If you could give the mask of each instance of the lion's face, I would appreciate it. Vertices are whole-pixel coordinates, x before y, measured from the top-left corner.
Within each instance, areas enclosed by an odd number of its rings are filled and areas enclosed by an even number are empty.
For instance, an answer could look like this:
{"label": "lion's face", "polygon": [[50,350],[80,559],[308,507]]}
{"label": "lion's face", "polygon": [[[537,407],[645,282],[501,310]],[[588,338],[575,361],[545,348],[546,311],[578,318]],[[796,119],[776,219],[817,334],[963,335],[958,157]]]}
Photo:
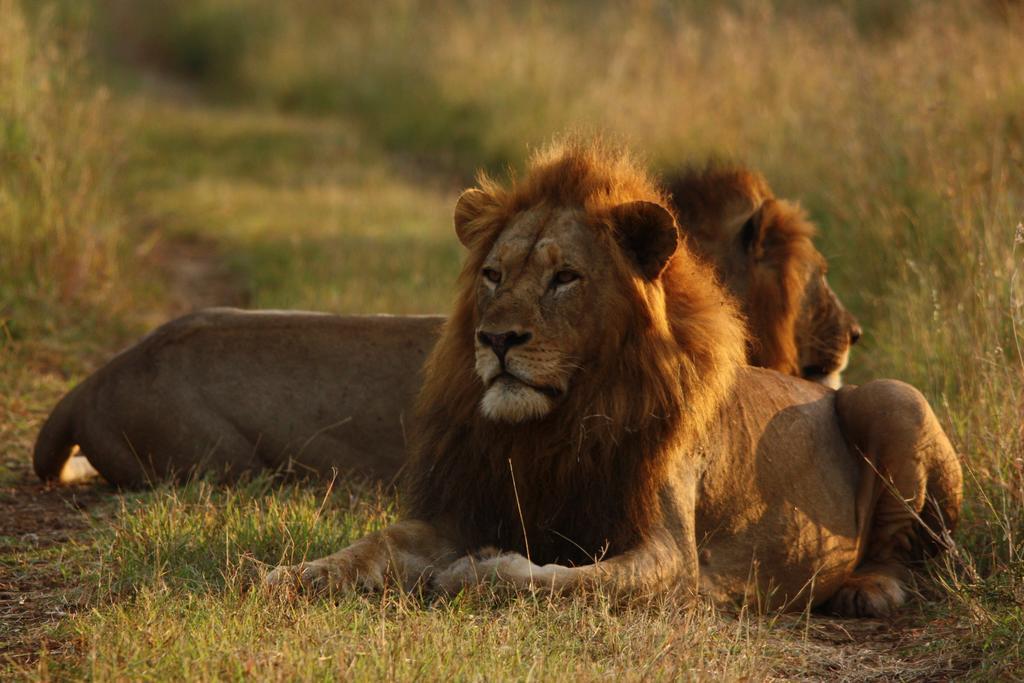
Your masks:
{"label": "lion's face", "polygon": [[[755,336],[763,340],[775,336],[779,341],[766,347],[777,350],[789,347],[779,358],[791,373],[835,389],[841,386],[841,372],[846,368],[851,347],[861,337],[861,329],[854,316],[847,311],[826,281],[827,262],[809,239],[810,228],[798,207],[782,200],[767,200],[746,222],[740,232],[742,249],[751,262],[747,272],[738,276],[750,280],[745,284],[751,300],[761,311],[748,311]],[[763,315],[766,299],[774,299],[780,307],[773,318]],[[791,345],[783,342],[783,338],[792,340]]]}
{"label": "lion's face", "polygon": [[753,336],[762,342],[762,349],[774,352],[776,364],[785,366],[788,372],[835,389],[842,385],[841,373],[847,366],[851,347],[861,337],[861,329],[854,316],[847,311],[827,282],[827,262],[803,229],[805,219],[798,207],[782,200],[767,200],[746,222],[740,232],[740,253],[748,260],[746,268],[732,268],[732,278],[743,283],[737,288],[746,291],[745,302]]}
{"label": "lion's face", "polygon": [[822,258],[811,269],[804,291],[801,308],[795,327],[800,373],[804,378],[837,389],[842,385],[841,373],[847,367],[851,346],[857,342],[861,335],[861,329],[854,316],[847,311],[829,285],[826,278],[827,266]]}
{"label": "lion's face", "polygon": [[[503,226],[497,226],[498,235],[482,260],[476,278],[475,371],[485,390],[479,407],[483,416],[494,421],[519,422],[539,418],[551,412],[571,391],[574,376],[592,366],[603,345],[616,343],[601,327],[628,314],[631,306],[630,290],[656,280],[677,246],[677,230],[672,216],[663,207],[647,202],[629,202],[615,208],[606,216],[590,216],[577,208],[538,206],[517,213]],[[474,192],[465,194],[457,211],[457,223],[471,213],[466,204],[487,201]]]}
{"label": "lion's face", "polygon": [[608,255],[597,246],[581,212],[566,209],[546,210],[535,208],[520,215],[503,231],[484,261],[477,288],[477,324],[475,346],[475,369],[486,390],[480,406],[486,418],[514,422],[545,416],[569,390],[572,377],[589,354],[597,338],[596,317],[587,313],[607,305],[597,282],[610,266]]}
{"label": "lion's face", "polygon": [[643,170],[621,150],[569,141],[535,154],[526,175],[503,185],[481,175],[478,187],[465,191],[456,203],[453,224],[460,242],[467,248],[452,312],[425,366],[402,499],[410,519],[444,519],[467,552],[486,546],[524,550],[527,536],[534,559],[583,565],[598,555],[626,552],[664,519],[665,478],[687,477],[676,464],[693,453],[728,401],[745,355],[745,328],[734,301],[717,283],[712,268],[684,246],[667,200]]}

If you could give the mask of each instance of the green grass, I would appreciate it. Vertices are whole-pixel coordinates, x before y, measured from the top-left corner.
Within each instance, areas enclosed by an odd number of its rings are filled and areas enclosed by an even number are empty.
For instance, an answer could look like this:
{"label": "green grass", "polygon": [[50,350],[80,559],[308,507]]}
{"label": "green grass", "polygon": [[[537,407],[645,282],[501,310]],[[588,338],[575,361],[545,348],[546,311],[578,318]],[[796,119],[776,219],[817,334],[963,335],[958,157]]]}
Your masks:
{"label": "green grass", "polygon": [[419,170],[390,161],[377,147],[364,143],[348,124],[280,114],[141,105],[127,106],[137,123],[137,147],[128,166],[137,199],[162,231],[171,235],[198,235],[215,240],[242,285],[252,293],[254,306],[322,309],[343,312],[433,312],[446,310],[461,254],[449,217],[458,192],[456,186],[425,177]]}
{"label": "green grass", "polygon": [[1024,207],[1024,16],[1005,3],[736,2],[710,13],[702,3],[451,4],[392,2],[345,6],[323,0],[279,3],[224,0],[117,2],[58,4],[57,12],[0,0],[0,259],[0,483],[12,491],[29,486],[25,469],[33,437],[53,400],[120,346],[179,307],[159,254],[164,246],[199,238],[256,306],[360,312],[446,311],[461,254],[450,223],[455,199],[476,167],[519,167],[531,147],[570,127],[597,130],[625,140],[659,167],[712,154],[739,158],[763,170],[780,196],[802,200],[819,226],[833,286],[867,331],[848,375],[853,383],[884,375],[908,380],[923,389],[963,457],[968,479],[958,553],[930,566],[918,585],[921,595],[892,626],[684,608],[675,600],[613,608],[600,598],[552,601],[470,594],[449,602],[395,594],[286,602],[252,587],[264,564],[322,554],[391,519],[391,497],[355,484],[283,485],[263,480],[230,490],[203,483],[127,495],[108,492],[84,531],[55,549],[6,538],[2,559],[23,574],[45,566],[76,590],[75,609],[35,624],[20,637],[46,646],[41,656],[6,660],[6,675],[30,678],[484,678],[943,678],[964,673],[981,680],[1024,675],[1024,437],[1022,231]]}
{"label": "green grass", "polygon": [[[96,543],[85,543],[75,555],[86,566],[90,608],[52,630],[47,641],[70,643],[72,652],[43,657],[36,669],[57,677],[188,679],[239,678],[320,679],[338,675],[378,678],[561,678],[567,676],[726,678],[809,675],[821,676],[871,657],[882,675],[959,671],[965,664],[886,640],[883,648],[860,653],[843,646],[842,629],[858,630],[855,623],[840,626],[808,617],[717,613],[708,606],[686,607],[674,595],[627,606],[614,606],[599,595],[571,601],[472,593],[449,600],[396,593],[328,599],[289,599],[263,592],[256,582],[265,565],[318,556],[388,522],[393,514],[371,491],[346,484],[328,495],[328,486],[295,487],[262,480],[230,490],[199,484],[124,497],[115,520],[96,529]],[[943,620],[929,633],[954,635],[962,640],[958,655],[1013,639],[1020,615],[988,630],[983,644]],[[913,606],[907,611],[914,622],[926,624],[957,605],[938,594],[939,604]]]}

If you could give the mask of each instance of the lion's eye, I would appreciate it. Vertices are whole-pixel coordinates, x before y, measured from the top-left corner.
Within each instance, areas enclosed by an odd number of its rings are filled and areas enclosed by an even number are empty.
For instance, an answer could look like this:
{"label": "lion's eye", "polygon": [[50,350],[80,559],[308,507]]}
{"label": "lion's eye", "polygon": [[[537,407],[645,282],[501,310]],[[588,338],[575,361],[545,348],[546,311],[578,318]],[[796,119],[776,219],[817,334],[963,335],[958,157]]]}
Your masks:
{"label": "lion's eye", "polygon": [[496,284],[500,283],[501,279],[501,273],[493,269],[488,268],[484,268],[482,271],[483,277],[490,282]]}
{"label": "lion's eye", "polygon": [[566,285],[580,278],[579,274],[568,270],[557,271],[553,278],[552,285],[555,286]]}

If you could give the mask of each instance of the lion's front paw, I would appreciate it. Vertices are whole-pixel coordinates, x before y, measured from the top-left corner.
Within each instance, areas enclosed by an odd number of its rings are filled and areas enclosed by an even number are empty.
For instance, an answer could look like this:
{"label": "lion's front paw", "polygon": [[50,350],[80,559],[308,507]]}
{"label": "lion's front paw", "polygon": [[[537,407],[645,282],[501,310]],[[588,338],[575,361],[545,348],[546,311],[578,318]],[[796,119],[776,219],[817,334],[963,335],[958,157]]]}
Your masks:
{"label": "lion's front paw", "polygon": [[263,580],[263,585],[268,588],[275,589],[285,587],[295,583],[297,571],[297,566],[291,566],[283,565],[275,568],[266,574]]}
{"label": "lion's front paw", "polygon": [[433,588],[439,592],[451,595],[457,594],[464,589],[480,583],[481,578],[477,570],[477,560],[471,556],[465,556],[454,562],[443,571],[435,574],[432,578]]}
{"label": "lion's front paw", "polygon": [[367,590],[377,590],[383,586],[383,577],[380,572],[366,571],[360,572],[349,563],[333,559],[324,559],[296,565],[278,567],[268,573],[263,584],[271,589],[290,588],[304,592],[317,594],[347,591],[357,587]]}
{"label": "lion's front paw", "polygon": [[521,590],[527,590],[546,586],[546,569],[534,564],[518,553],[495,554],[488,550],[476,555],[463,557],[450,565],[442,572],[435,576],[434,583],[436,588],[448,594],[454,594],[469,587],[481,584],[487,584]]}
{"label": "lion's front paw", "polygon": [[285,589],[289,588],[306,592],[318,592],[329,588],[329,570],[325,567],[315,562],[295,565],[282,565],[269,572],[264,580],[264,585],[271,589]]}

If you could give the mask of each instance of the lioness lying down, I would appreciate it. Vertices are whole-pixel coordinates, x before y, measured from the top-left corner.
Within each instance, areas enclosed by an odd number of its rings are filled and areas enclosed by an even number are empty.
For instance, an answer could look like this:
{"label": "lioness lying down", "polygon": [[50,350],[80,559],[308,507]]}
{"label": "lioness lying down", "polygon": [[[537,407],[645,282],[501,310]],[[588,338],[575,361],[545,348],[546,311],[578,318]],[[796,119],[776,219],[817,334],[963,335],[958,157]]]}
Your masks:
{"label": "lioness lying down", "polygon": [[387,480],[394,476],[405,459],[405,438],[413,401],[421,383],[420,370],[444,320],[439,316],[346,316],[290,311],[255,312],[215,309],[186,316],[161,326],[78,385],[60,401],[42,428],[35,447],[34,468],[43,480],[58,477],[75,443],[105,480],[121,486],[137,486],[198,473],[214,473],[230,479],[249,471],[289,468],[325,476],[339,470]]}
{"label": "lioness lying down", "polygon": [[724,601],[756,597],[762,605],[801,609],[809,602],[848,615],[887,615],[904,600],[907,562],[921,551],[942,546],[942,531],[955,525],[962,496],[958,458],[921,393],[901,382],[881,381],[837,391],[774,372],[744,367],[744,328],[730,297],[716,285],[712,272],[680,242],[673,217],[649,179],[622,154],[572,144],[538,155],[525,178],[506,187],[489,181],[463,194],[455,209],[456,232],[468,251],[453,312],[427,362],[403,482],[401,521],[328,557],[269,572],[267,584],[336,591],[394,583],[409,588],[420,584],[450,593],[482,581],[559,593],[598,588],[617,594],[642,594],[678,587]]}
{"label": "lioness lying down", "polygon": [[[404,461],[413,399],[420,387],[420,369],[444,322],[440,316],[333,316],[300,312],[252,312],[212,309],[169,322],[93,374],[60,402],[40,433],[35,450],[35,470],[44,480],[59,477],[75,443],[107,481],[126,487],[204,471],[232,476],[247,471],[288,466],[326,476],[335,468],[390,480]],[[713,263],[749,321],[748,358],[751,363],[836,386],[860,329],[825,281],[826,262],[812,244],[813,227],[797,205],[775,198],[762,177],[743,168],[719,166],[670,173],[665,182],[690,244]]]}

